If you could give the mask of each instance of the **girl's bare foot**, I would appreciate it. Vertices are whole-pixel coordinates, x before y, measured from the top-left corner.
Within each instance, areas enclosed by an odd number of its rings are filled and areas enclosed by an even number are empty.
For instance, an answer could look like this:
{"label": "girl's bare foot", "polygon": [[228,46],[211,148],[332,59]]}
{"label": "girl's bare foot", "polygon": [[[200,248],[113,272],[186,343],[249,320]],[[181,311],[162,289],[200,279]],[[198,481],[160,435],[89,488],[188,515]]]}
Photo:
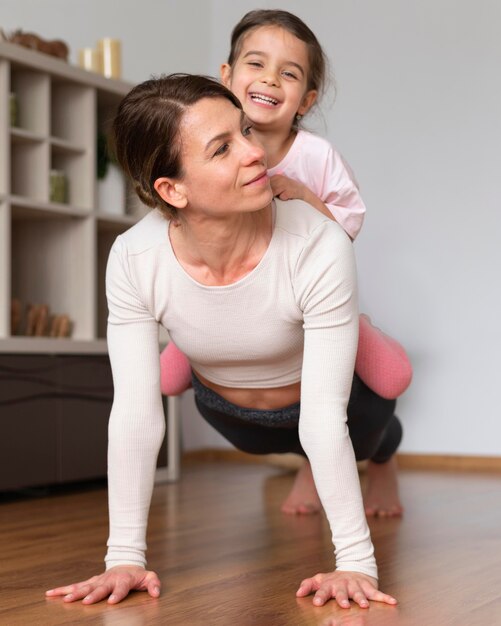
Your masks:
{"label": "girl's bare foot", "polygon": [[367,486],[364,501],[366,516],[393,517],[401,516],[403,512],[403,508],[399,498],[397,475],[397,466],[395,457],[392,457],[388,462],[379,464],[369,461],[367,467]]}
{"label": "girl's bare foot", "polygon": [[281,507],[281,511],[287,514],[293,515],[300,514],[314,514],[319,512],[321,508],[321,504],[314,482],[311,467],[308,461],[305,461],[301,468],[297,472],[294,484],[291,491]]}

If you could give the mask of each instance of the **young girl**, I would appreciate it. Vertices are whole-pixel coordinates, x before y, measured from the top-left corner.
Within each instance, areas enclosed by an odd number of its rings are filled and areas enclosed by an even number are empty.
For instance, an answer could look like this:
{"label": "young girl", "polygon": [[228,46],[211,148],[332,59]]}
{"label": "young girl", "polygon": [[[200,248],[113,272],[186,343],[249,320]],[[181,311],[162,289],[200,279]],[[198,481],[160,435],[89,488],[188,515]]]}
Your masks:
{"label": "young girl", "polygon": [[[324,87],[326,68],[325,55],[314,34],[299,18],[285,11],[277,10],[255,10],[246,14],[233,30],[228,62],[221,66],[222,83],[232,90],[239,99],[253,127],[253,132],[265,149],[273,193],[282,200],[301,199],[340,224],[353,241],[356,237],[363,223],[365,207],[351,172],[337,151],[324,139],[298,128],[300,121],[316,102]],[[384,398],[393,399],[405,391],[412,377],[412,368],[405,352],[400,344],[373,326],[367,316],[360,315],[359,340],[355,371],[367,386]],[[177,395],[191,385],[191,370],[187,359],[171,342],[161,355],[161,384],[164,395]],[[366,510],[369,515],[385,509],[378,494]],[[303,512],[297,498],[285,502],[284,511]],[[388,504],[387,513],[400,512],[400,505]],[[317,508],[317,502],[312,502],[312,510]],[[310,489],[303,488],[303,495]]]}

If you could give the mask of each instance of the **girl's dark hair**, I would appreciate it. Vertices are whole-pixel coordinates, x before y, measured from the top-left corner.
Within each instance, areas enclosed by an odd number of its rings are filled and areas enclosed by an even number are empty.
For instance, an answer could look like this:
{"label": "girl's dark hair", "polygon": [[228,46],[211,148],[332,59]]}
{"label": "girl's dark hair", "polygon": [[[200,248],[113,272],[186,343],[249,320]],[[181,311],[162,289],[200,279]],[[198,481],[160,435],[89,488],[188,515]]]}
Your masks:
{"label": "girl's dark hair", "polygon": [[119,106],[113,124],[111,141],[116,158],[126,174],[130,178],[139,197],[147,206],[159,208],[168,217],[175,217],[177,213],[176,209],[161,198],[154,188],[155,181],[161,177],[180,179],[184,175],[180,156],[181,150],[179,129],[185,112],[193,105],[204,98],[225,98],[238,108],[242,108],[239,100],[233,93],[214,79],[204,76],[177,73],[166,76],[155,77],[136,86],[124,97]]}
{"label": "girl's dark hair", "polygon": [[245,36],[257,28],[265,26],[279,26],[304,42],[307,46],[309,58],[308,89],[318,90],[319,96],[324,92],[327,72],[327,58],[315,35],[303,21],[293,14],[283,10],[268,10],[264,9],[250,11],[237,23],[232,32],[230,53],[228,59],[228,63],[231,67],[239,56]]}

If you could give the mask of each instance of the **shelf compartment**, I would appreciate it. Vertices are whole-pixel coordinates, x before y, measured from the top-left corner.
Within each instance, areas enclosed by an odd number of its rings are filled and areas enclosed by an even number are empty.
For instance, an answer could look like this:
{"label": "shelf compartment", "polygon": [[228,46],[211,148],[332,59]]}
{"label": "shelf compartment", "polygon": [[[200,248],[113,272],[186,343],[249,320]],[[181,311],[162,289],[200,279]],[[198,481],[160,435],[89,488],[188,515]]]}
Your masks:
{"label": "shelf compartment", "polygon": [[[23,210],[12,207],[11,241],[11,258],[12,262],[11,283],[11,298],[17,298],[21,301],[24,313],[28,304],[48,304],[51,314],[68,315],[72,323],[71,337],[77,340],[94,340],[95,311],[94,282],[94,261],[93,251],[94,224],[91,218],[58,217],[48,220],[39,213],[33,213],[30,219],[26,219]],[[20,327],[20,334],[24,333],[25,322]]]}
{"label": "shelf compartment", "polygon": [[60,80],[53,77],[51,85],[51,112],[50,135],[77,145],[86,146],[92,146],[95,140],[94,136],[95,120],[95,92],[90,88],[70,81]]}
{"label": "shelf compartment", "polygon": [[90,170],[90,165],[88,154],[65,150],[61,150],[61,145],[51,145],[51,170],[59,170],[63,172],[67,180],[67,197],[66,202],[60,204],[67,204],[84,208],[92,209],[93,205],[93,190],[89,183],[92,179],[93,174]]}
{"label": "shelf compartment", "polygon": [[106,337],[108,311],[106,298],[105,283],[106,268],[109,255],[112,246],[117,236],[126,231],[132,224],[124,222],[129,218],[116,216],[116,218],[99,219],[97,225],[97,336],[102,339]]}
{"label": "shelf compartment", "polygon": [[19,133],[13,137],[11,143],[11,194],[46,202],[49,196],[49,182],[47,173],[49,169],[49,152],[47,142],[25,136],[21,142]]}
{"label": "shelf compartment", "polygon": [[14,64],[11,66],[10,85],[10,91],[16,94],[18,105],[18,127],[36,134],[44,136],[48,136],[49,132],[49,117],[50,79],[47,74],[27,69],[25,66],[19,66]]}

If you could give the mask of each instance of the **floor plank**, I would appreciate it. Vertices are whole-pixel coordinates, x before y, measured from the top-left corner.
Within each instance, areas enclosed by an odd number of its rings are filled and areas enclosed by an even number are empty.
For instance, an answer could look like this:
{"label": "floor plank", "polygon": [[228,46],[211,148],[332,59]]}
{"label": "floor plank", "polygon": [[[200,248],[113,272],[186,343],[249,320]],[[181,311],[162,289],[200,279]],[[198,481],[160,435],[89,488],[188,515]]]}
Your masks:
{"label": "floor plank", "polygon": [[501,626],[501,476],[496,474],[408,471],[401,472],[402,496],[406,510],[403,520],[372,520],[371,528],[380,570],[381,588],[400,599],[397,608],[372,603],[369,609],[338,609],[333,602],[322,608],[313,607],[311,598],[295,599],[295,591],[302,577],[332,568],[329,531],[324,516],[290,517],[281,514],[278,507],[290,487],[294,475],[276,467],[223,462],[203,462],[184,466],[180,483],[156,486],[153,497],[148,541],[150,567],[158,572],[163,582],[163,594],[157,601],[137,592],[118,606],[66,604],[59,599],[45,600],[43,590],[95,574],[100,569],[107,534],[106,493],[104,487],[68,490],[41,497],[4,497],[0,504],[0,622],[2,626],[98,624],[108,626],[176,625],[269,626]]}

